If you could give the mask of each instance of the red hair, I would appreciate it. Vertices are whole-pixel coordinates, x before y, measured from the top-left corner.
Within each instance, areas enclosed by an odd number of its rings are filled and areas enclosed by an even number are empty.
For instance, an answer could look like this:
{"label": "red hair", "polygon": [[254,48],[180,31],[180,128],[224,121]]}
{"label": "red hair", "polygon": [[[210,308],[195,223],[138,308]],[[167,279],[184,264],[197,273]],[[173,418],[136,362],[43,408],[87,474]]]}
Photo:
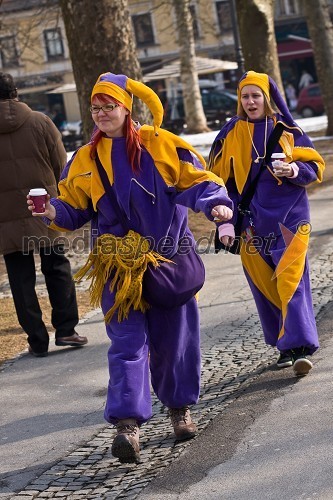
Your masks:
{"label": "red hair", "polygon": [[[130,111],[126,116],[123,128],[123,134],[126,139],[126,144],[128,156],[129,161],[133,172],[137,172],[139,170],[140,166],[141,153],[142,149],[138,132],[136,129],[132,120]],[[95,127],[90,141],[91,149],[90,156],[93,160],[95,157],[98,143],[105,134],[96,126]],[[121,103],[112,97],[105,94],[97,94],[93,97],[97,97],[103,103],[114,102],[120,106],[126,107]]]}

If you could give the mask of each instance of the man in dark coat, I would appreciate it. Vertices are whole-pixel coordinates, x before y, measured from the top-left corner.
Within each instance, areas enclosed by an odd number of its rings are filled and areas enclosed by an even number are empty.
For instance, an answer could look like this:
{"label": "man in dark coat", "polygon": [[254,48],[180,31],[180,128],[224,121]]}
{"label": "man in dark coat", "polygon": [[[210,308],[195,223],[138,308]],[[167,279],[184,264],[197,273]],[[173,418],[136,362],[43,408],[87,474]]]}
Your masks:
{"label": "man in dark coat", "polygon": [[31,188],[45,188],[51,196],[57,196],[57,184],[62,170],[66,162],[66,152],[61,140],[61,135],[49,117],[39,112],[33,111],[25,104],[19,101],[16,87],[11,74],[0,73],[0,172],[1,176],[0,193],[0,252],[4,257],[16,311],[20,325],[28,335],[29,352],[36,357],[44,357],[48,354],[49,336],[42,318],[42,313],[35,290],[36,278],[34,252],[38,251],[41,261],[41,270],[44,275],[52,310],[52,323],[55,330],[55,343],[59,346],[81,346],[87,343],[87,338],[79,336],[75,330],[78,320],[78,313],[75,288],[72,278],[70,264],[64,253],[64,246],[58,244],[56,239],[59,233],[47,229],[41,220],[32,217],[26,206],[26,196]]}

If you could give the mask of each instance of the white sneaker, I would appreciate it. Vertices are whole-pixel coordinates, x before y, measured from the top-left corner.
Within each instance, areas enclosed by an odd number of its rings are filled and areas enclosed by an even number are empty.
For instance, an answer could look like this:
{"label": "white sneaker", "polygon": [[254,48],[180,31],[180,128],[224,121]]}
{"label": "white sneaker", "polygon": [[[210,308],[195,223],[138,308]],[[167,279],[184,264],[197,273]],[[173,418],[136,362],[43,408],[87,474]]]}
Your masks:
{"label": "white sneaker", "polygon": [[308,374],[311,369],[312,369],[313,365],[311,361],[305,357],[301,357],[297,359],[296,359],[293,365],[293,369],[297,377],[298,376],[304,376]]}

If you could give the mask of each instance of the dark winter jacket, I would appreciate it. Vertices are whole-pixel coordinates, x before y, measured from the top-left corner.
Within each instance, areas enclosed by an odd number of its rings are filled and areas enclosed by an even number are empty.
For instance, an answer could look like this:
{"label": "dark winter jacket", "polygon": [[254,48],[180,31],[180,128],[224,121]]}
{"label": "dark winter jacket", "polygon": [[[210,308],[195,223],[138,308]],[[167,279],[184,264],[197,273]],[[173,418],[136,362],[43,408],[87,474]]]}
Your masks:
{"label": "dark winter jacket", "polygon": [[27,207],[26,198],[30,188],[44,187],[52,197],[57,196],[57,184],[62,170],[66,162],[66,153],[61,140],[61,135],[49,117],[39,112],[32,111],[26,104],[15,100],[0,100],[0,255],[25,250],[30,240],[30,246],[34,236],[42,246],[50,246],[59,233],[47,229],[43,222],[38,218],[33,217]]}

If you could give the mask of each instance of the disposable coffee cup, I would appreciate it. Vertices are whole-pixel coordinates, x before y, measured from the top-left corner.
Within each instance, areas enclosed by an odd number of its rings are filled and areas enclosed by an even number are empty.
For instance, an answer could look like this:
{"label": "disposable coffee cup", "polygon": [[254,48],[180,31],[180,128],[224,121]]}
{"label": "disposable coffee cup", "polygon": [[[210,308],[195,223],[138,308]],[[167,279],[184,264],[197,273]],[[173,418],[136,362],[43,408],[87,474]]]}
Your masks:
{"label": "disposable coffee cup", "polygon": [[29,194],[30,198],[33,202],[35,207],[33,211],[35,213],[44,213],[45,211],[45,206],[47,198],[47,191],[43,188],[33,188],[35,189],[30,189]]}
{"label": "disposable coffee cup", "polygon": [[286,156],[284,153],[273,153],[271,156],[272,161],[273,159],[272,164],[273,168],[279,167],[284,160],[285,160]]}

